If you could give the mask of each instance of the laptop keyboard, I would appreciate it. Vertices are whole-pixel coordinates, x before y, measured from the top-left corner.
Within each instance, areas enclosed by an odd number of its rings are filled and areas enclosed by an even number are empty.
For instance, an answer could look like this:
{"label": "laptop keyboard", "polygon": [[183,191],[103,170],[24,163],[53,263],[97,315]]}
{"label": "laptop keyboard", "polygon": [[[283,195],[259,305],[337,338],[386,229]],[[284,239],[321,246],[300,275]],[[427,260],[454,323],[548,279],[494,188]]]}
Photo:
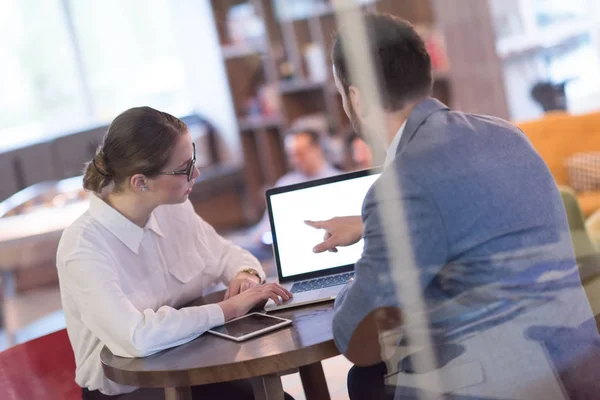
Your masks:
{"label": "laptop keyboard", "polygon": [[318,278],[300,282],[294,283],[290,291],[293,293],[297,293],[329,287],[333,286],[344,285],[354,276],[354,272],[345,273],[337,275]]}

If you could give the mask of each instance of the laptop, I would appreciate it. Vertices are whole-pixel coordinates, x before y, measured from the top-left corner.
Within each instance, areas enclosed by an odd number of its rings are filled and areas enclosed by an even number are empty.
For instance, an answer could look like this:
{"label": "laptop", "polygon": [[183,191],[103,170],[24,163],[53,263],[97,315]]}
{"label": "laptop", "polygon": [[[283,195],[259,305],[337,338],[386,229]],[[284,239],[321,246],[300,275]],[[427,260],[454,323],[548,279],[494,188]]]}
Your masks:
{"label": "laptop", "polygon": [[362,256],[363,240],[351,246],[338,248],[338,252],[328,252],[316,254],[312,251],[313,247],[323,241],[325,231],[313,228],[305,224],[305,220],[321,221],[338,216],[360,215],[364,198],[371,186],[380,177],[381,169],[368,169],[317,180],[268,190],[266,196],[272,235],[272,243],[279,283],[294,294],[293,298],[279,306],[271,299],[265,305],[265,311],[277,310],[333,300],[342,289],[353,277],[354,263]]}

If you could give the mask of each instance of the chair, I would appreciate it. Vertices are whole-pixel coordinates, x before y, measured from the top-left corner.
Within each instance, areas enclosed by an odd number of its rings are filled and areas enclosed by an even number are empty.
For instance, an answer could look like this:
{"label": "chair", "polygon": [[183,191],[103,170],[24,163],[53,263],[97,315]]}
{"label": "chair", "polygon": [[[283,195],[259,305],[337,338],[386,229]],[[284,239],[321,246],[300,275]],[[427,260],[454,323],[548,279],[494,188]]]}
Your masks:
{"label": "chair", "polygon": [[[555,180],[558,185],[569,185],[569,177],[566,163],[569,158],[578,153],[595,152],[600,152],[600,111],[581,115],[571,115],[565,112],[555,111],[547,114],[540,119],[518,123],[518,127],[527,135],[533,146],[548,166]],[[582,212],[586,218],[600,208],[600,191],[577,192],[577,198]]]}
{"label": "chair", "polygon": [[75,362],[71,346],[65,329],[59,331],[19,345],[0,353],[0,399],[7,400],[51,399],[72,400],[81,399],[81,389],[75,382]]}
{"label": "chair", "polygon": [[566,186],[559,186],[559,188],[566,212],[576,258],[580,259],[597,253],[596,248],[587,232],[584,218],[575,193],[572,189]]}

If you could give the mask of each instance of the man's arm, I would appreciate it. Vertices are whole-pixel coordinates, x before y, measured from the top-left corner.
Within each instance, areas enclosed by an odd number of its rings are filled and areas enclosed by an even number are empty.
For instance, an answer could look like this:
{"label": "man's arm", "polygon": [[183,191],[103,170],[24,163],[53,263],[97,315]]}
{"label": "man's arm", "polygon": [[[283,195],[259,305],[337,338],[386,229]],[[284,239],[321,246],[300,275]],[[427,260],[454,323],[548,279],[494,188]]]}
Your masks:
{"label": "man's arm", "polygon": [[402,318],[401,309],[394,307],[382,307],[372,311],[360,322],[352,335],[345,355],[347,359],[357,366],[371,366],[381,362],[383,353],[379,339],[379,335],[382,330],[392,330],[402,325]]}
{"label": "man's arm", "polygon": [[[334,338],[339,349],[349,360],[358,365],[372,365],[382,360],[379,336],[381,332],[392,329],[403,323],[401,311],[407,301],[412,302],[413,299],[405,299],[393,281],[396,274],[417,276],[420,295],[445,263],[447,255],[446,233],[438,209],[420,187],[407,178],[403,178],[402,194],[388,190],[381,200],[375,195],[381,193],[373,187],[368,193],[363,206],[364,244],[362,256],[355,265],[355,280],[336,298],[333,325]],[[413,253],[402,255],[400,262],[392,263],[387,249],[384,222],[388,229],[398,229],[402,234],[395,235],[404,243],[398,243],[399,249],[407,249]],[[403,207],[405,226],[390,226],[394,218],[381,216],[383,202],[390,202],[395,207]],[[417,269],[416,274],[410,274],[410,265],[415,265]],[[383,179],[376,184],[382,184]]]}

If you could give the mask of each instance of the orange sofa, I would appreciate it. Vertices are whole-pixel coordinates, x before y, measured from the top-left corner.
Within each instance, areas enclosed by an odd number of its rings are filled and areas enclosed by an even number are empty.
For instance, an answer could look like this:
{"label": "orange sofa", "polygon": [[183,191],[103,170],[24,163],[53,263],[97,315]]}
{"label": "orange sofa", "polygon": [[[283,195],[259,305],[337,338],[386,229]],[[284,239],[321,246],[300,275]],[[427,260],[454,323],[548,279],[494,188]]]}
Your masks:
{"label": "orange sofa", "polygon": [[[590,152],[600,152],[600,112],[578,115],[573,115],[563,112],[552,112],[537,120],[523,122],[517,124],[529,138],[535,148],[549,167],[558,185],[564,185],[569,186],[569,179],[565,163],[567,159],[575,153]],[[584,216],[587,217],[600,208],[600,191],[577,193],[577,197]]]}

